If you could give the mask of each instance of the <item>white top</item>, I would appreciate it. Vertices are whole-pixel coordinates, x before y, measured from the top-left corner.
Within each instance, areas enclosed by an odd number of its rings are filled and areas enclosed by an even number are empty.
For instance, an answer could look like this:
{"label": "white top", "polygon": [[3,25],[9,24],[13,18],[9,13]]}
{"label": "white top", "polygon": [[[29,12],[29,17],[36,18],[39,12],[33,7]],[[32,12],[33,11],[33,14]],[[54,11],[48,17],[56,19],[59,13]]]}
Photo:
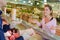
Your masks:
{"label": "white top", "polygon": [[51,29],[51,27],[56,28],[57,27],[57,23],[55,18],[53,18],[50,22],[46,23],[45,24],[45,20],[43,18],[41,22],[41,23],[36,22],[38,23],[37,24],[38,26],[42,25],[42,29],[48,33],[49,34],[55,34],[56,32],[56,30],[55,29]]}

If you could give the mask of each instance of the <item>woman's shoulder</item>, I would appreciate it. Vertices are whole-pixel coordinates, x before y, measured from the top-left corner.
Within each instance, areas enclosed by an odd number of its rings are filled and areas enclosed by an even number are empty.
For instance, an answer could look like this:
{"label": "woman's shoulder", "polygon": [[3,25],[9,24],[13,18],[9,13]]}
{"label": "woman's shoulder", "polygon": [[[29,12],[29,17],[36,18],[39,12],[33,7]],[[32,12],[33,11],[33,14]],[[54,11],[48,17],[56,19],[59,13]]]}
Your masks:
{"label": "woman's shoulder", "polygon": [[57,23],[56,17],[55,19],[54,17],[52,21],[50,21],[54,24]]}
{"label": "woman's shoulder", "polygon": [[56,18],[53,18],[53,21],[56,21]]}

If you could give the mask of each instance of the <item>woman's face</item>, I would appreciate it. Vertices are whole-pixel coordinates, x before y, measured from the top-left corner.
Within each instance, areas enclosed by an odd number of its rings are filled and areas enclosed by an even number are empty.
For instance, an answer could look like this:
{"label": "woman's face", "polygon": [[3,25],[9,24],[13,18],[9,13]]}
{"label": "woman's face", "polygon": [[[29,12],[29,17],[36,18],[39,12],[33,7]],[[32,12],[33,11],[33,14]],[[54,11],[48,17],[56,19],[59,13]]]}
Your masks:
{"label": "woman's face", "polygon": [[45,7],[44,10],[44,14],[45,16],[50,15],[51,11],[49,8],[50,7]]}

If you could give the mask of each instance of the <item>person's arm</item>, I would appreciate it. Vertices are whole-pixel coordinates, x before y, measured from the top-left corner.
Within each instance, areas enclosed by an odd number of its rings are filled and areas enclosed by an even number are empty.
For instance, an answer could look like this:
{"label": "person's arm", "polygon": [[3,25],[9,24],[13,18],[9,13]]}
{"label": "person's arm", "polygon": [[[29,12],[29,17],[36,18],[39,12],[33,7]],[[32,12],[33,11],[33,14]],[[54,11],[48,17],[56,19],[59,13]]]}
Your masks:
{"label": "person's arm", "polygon": [[41,26],[41,22],[40,22],[37,20],[33,20],[33,23],[35,23],[39,26]]}
{"label": "person's arm", "polygon": [[39,26],[41,26],[41,22],[37,22],[35,23]]}

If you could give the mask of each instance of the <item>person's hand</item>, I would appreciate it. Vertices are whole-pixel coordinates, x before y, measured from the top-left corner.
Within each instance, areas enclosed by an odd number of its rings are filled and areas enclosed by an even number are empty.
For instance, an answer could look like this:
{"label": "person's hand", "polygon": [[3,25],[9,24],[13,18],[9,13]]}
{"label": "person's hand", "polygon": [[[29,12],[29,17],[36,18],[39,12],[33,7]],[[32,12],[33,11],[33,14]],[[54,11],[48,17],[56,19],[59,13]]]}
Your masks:
{"label": "person's hand", "polygon": [[13,34],[10,38],[10,40],[15,40],[15,38]]}
{"label": "person's hand", "polygon": [[19,34],[17,33],[15,33],[13,34],[15,38],[18,38],[19,36]]}

